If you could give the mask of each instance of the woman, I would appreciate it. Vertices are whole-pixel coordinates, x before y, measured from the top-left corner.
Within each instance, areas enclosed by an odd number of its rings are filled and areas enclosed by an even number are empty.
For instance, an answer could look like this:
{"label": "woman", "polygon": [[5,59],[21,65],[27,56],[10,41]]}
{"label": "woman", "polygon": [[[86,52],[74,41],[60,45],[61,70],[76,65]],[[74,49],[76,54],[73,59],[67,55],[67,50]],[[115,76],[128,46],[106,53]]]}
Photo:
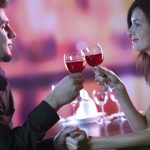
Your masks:
{"label": "woman", "polygon": [[[135,132],[129,134],[111,137],[92,137],[89,141],[89,145],[91,149],[102,148],[124,148],[129,150],[130,148],[128,147],[133,147],[136,149],[150,149],[146,146],[150,146],[150,111],[150,106],[148,110],[144,113],[146,114],[140,114],[136,109],[132,103],[130,98],[124,85],[117,75],[115,73],[108,69],[103,67],[99,67],[99,68],[94,70],[95,74],[95,79],[99,84],[104,85],[106,81],[112,89],[113,87],[113,89],[118,100],[122,107],[131,126]],[[150,0],[135,0],[131,6],[128,12],[128,24],[129,30],[128,32],[130,37],[131,37],[133,48],[139,53],[138,57],[137,66],[144,75],[147,83],[150,84]],[[74,143],[74,139],[71,138],[71,137],[67,137],[67,142]]]}
{"label": "woman", "polygon": [[[150,1],[148,0],[135,0],[128,12],[128,22],[129,30],[128,32],[130,37],[131,37],[133,48],[139,53],[138,57],[137,66],[144,75],[147,83],[150,84]],[[148,128],[150,125],[150,106],[147,110],[144,115],[140,114],[135,108],[132,103],[127,93],[126,89],[124,85],[118,77],[111,71],[105,68],[102,67],[98,69],[100,70],[95,70],[95,78],[98,83],[103,84],[107,81],[107,83],[114,89],[115,93],[115,94],[121,105],[125,113],[132,128],[136,131],[137,131]]]}

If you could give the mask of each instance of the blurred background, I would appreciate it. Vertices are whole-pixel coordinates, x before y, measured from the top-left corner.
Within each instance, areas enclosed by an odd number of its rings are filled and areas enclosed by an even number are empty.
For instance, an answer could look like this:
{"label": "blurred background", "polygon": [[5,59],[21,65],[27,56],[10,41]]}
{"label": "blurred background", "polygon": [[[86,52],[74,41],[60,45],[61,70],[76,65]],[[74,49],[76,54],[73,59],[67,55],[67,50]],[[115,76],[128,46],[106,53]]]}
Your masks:
{"label": "blurred background", "polygon": [[[13,58],[11,62],[9,63],[2,64],[10,81],[13,90],[13,94],[15,101],[15,106],[16,110],[13,118],[14,126],[20,125],[26,118],[28,114],[47,94],[51,90],[51,86],[56,84],[68,73],[64,66],[63,59],[63,54],[70,51],[75,51],[93,43],[99,42],[104,50],[104,61],[102,65],[111,69],[118,74],[125,84],[132,99],[138,110],[145,110],[150,96],[147,86],[142,76],[138,75],[135,65],[136,53],[132,49],[130,41],[127,34],[127,27],[126,18],[128,9],[133,0],[62,0],[12,0],[6,12],[10,19],[10,24],[17,34],[14,44]],[[88,92],[91,97],[92,89],[100,89],[101,87],[95,83],[92,68],[87,65],[83,72],[84,82],[84,87]],[[60,109],[58,113],[62,116],[66,117],[72,114],[72,107],[68,104]],[[112,104],[106,105],[108,113],[113,113],[115,110],[115,106],[112,108]]]}

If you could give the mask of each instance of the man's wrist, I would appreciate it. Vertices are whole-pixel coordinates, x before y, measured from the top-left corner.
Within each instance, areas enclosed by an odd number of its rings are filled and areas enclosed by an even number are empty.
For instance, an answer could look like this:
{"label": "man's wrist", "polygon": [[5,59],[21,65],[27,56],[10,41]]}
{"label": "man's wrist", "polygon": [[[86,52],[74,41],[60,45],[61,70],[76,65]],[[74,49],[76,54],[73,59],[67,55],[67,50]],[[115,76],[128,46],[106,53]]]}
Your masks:
{"label": "man's wrist", "polygon": [[46,102],[56,111],[60,108],[57,102],[55,101],[57,100],[52,99],[54,100],[47,99],[47,98],[43,100]]}

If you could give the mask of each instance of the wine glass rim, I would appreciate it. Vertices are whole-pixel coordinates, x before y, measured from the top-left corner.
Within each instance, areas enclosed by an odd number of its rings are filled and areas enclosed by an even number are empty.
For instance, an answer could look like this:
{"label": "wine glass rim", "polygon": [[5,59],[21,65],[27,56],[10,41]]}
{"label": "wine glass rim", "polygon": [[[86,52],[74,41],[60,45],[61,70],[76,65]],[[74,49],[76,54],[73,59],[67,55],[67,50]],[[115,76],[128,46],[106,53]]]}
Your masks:
{"label": "wine glass rim", "polygon": [[67,60],[71,60],[70,61],[75,59],[76,60],[85,60],[84,56],[79,52],[75,52],[73,53],[65,53],[64,56],[64,62],[67,58]]}
{"label": "wine glass rim", "polygon": [[100,51],[95,50],[97,51],[93,50],[91,52],[92,46],[89,46],[85,48],[81,49],[82,56],[84,53],[84,55],[87,54],[91,54],[89,55],[93,54],[91,55],[102,54],[103,56],[103,50],[101,46],[99,44],[100,50]]}
{"label": "wine glass rim", "polygon": [[81,55],[82,57],[82,53],[79,51],[75,52],[70,52],[64,53],[64,57],[66,55]]}
{"label": "wine glass rim", "polygon": [[94,91],[93,89],[93,94],[94,92],[101,93],[105,93],[109,92],[105,89],[101,89],[99,90],[95,89]]}

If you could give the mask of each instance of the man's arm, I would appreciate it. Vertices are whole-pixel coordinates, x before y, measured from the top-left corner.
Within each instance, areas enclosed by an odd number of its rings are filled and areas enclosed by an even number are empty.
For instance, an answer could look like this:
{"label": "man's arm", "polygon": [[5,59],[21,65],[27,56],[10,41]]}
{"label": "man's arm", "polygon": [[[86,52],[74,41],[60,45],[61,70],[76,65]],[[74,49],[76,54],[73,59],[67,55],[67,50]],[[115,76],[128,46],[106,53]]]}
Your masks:
{"label": "man's arm", "polygon": [[44,140],[40,142],[37,143],[36,148],[35,150],[54,150],[54,147],[53,142],[54,138],[49,138],[51,139]]}
{"label": "man's arm", "polygon": [[50,107],[47,103],[43,101],[39,106],[38,106],[29,114],[28,118],[22,126],[14,128],[15,129],[10,130],[10,131],[7,135],[7,137],[5,134],[5,141],[7,144],[7,146],[6,146],[8,150],[30,150],[35,149],[36,145],[37,142],[42,139],[48,129],[54,125],[59,119],[59,117],[56,113],[54,109]]}

